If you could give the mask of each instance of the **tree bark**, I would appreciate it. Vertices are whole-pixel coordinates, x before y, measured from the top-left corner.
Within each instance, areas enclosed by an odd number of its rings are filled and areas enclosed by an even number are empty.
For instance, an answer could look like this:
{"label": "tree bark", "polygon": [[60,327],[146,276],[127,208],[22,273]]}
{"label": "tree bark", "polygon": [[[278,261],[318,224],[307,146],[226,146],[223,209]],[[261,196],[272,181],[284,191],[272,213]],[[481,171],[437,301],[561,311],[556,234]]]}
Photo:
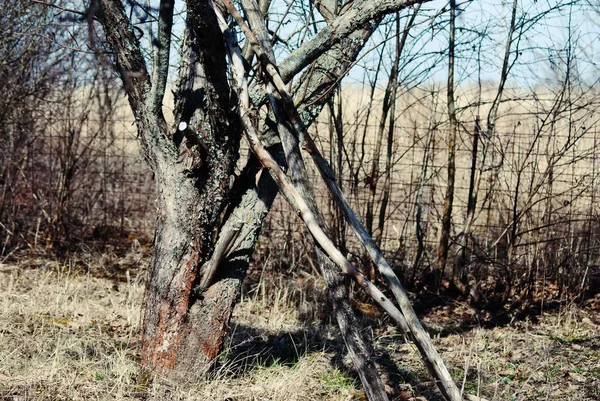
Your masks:
{"label": "tree bark", "polygon": [[210,259],[213,247],[212,235],[220,226],[220,215],[226,205],[240,138],[240,129],[231,107],[224,44],[215,14],[208,1],[188,0],[180,79],[175,108],[176,123],[179,127],[173,138],[178,148],[178,158],[158,167],[156,173],[159,216],[155,241],[155,250],[145,309],[143,328],[142,364],[152,373],[171,376],[179,381],[193,380],[204,373],[221,350],[227,333],[227,325],[241,286],[241,277],[235,275],[218,281],[198,297],[192,290],[197,281],[198,267]]}
{"label": "tree bark", "polygon": [[[183,128],[171,136],[162,112],[165,72],[168,67],[164,40],[158,48],[155,68],[164,71],[155,73],[156,81],[151,83],[144,63],[139,44],[121,2],[117,0],[101,0],[96,14],[104,29],[107,40],[113,51],[134,114],[145,155],[155,175],[157,196],[157,217],[154,251],[144,310],[142,342],[142,364],[147,374],[167,377],[180,381],[190,380],[206,370],[207,362],[213,360],[221,349],[226,333],[226,326],[239,291],[240,279],[222,280],[198,299],[192,291],[197,278],[197,269],[211,254],[213,233],[220,225],[220,214],[226,205],[230,182],[240,138],[240,131],[236,116],[231,112],[224,46],[214,13],[207,1],[189,1],[176,109],[177,125]],[[169,16],[164,14],[173,12],[172,1],[162,1],[161,6],[158,41],[170,38]]]}
{"label": "tree bark", "polygon": [[[142,364],[147,378],[157,375],[181,382],[192,381],[207,370],[221,349],[227,332],[227,326],[263,220],[277,192],[270,176],[258,171],[256,160],[250,161],[246,170],[231,186],[241,133],[240,119],[235,106],[238,102],[228,83],[224,41],[212,4],[207,0],[187,0],[186,29],[184,34],[178,87],[175,93],[175,129],[169,129],[161,110],[169,61],[168,53],[173,11],[173,0],[161,0],[154,72],[150,79],[135,31],[120,0],[98,0],[92,3],[89,12],[103,26],[106,39],[111,48],[133,112],[145,157],[155,174],[158,216],[150,278],[147,286],[142,339]],[[346,73],[378,22],[367,23],[395,7],[402,7],[413,3],[395,0],[361,4],[366,13],[356,18],[356,10],[348,15],[349,23],[341,16],[334,18],[343,28],[343,35],[311,45],[311,52],[294,59],[294,68],[313,62],[320,67],[305,82],[301,99],[302,123],[309,125],[332,94],[330,89]],[[270,150],[270,156],[282,153],[276,143]],[[335,305],[344,295],[334,292],[331,297]],[[298,71],[288,70],[287,77],[292,78]],[[377,380],[366,378],[370,385],[377,385]],[[340,279],[328,278],[328,283]]]}

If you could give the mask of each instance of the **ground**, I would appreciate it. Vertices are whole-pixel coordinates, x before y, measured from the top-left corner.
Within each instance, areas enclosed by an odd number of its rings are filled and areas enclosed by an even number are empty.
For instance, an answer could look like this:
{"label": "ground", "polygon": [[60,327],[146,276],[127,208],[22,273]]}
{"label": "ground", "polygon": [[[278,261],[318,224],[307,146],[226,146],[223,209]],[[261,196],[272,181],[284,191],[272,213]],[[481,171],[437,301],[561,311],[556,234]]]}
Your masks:
{"label": "ground", "polygon": [[[322,290],[316,277],[299,277],[295,280],[262,279],[250,287],[235,310],[229,343],[209,378],[184,391],[169,383],[154,383],[150,389],[138,383],[139,329],[147,256],[141,250],[120,258],[103,255],[64,263],[41,257],[0,264],[0,400],[120,400],[165,399],[232,401],[253,400],[363,400],[364,396],[337,331],[318,296]],[[525,316],[495,327],[478,320],[481,315],[463,304],[449,302],[444,306],[430,308],[422,318],[431,331],[435,344],[464,393],[490,400],[600,400],[600,314],[593,302],[560,305],[552,310]],[[366,333],[372,337],[388,389],[395,400],[440,400],[415,348],[381,317],[363,316]]]}

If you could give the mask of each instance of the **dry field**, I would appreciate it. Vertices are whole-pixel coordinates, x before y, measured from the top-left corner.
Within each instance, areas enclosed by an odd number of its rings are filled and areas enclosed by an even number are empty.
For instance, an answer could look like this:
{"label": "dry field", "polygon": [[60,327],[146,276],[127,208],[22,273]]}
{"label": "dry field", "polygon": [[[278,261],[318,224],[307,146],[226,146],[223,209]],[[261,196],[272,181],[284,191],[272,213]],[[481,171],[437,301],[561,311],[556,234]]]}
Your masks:
{"label": "dry field", "polygon": [[[107,255],[63,263],[37,258],[0,265],[0,400],[139,400],[152,399],[173,400],[363,400],[364,396],[344,351],[339,334],[328,320],[319,280],[313,277],[292,279],[274,278],[266,271],[258,272],[257,284],[249,288],[235,311],[230,342],[210,377],[184,393],[169,383],[156,383],[147,389],[137,382],[138,368],[140,308],[143,295],[147,252],[139,247],[122,259]],[[430,308],[423,318],[432,331],[437,346],[455,378],[465,393],[493,400],[600,400],[600,313],[597,300],[583,305],[564,305],[542,313],[527,313],[502,326],[491,327],[489,317],[456,303]],[[441,400],[423,367],[416,349],[384,321],[364,316],[363,320],[375,344],[378,362],[386,371],[384,377],[395,400]],[[299,294],[299,287],[310,289],[311,295]]]}

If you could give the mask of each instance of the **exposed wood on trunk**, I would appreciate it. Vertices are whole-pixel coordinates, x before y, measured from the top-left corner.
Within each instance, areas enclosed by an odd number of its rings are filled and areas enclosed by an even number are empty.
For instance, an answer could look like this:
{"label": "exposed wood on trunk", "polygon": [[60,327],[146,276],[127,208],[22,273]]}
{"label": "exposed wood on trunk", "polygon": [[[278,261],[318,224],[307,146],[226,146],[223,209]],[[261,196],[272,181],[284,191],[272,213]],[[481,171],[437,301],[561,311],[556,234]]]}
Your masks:
{"label": "exposed wood on trunk", "polygon": [[[192,306],[189,313],[190,333],[186,342],[180,352],[188,357],[179,365],[179,369],[188,375],[188,380],[206,372],[220,351],[229,329],[228,325],[233,308],[239,297],[240,285],[245,276],[261,227],[278,191],[277,186],[268,174],[263,174],[256,158],[251,158],[240,177],[244,191],[233,198],[228,212],[226,221],[221,230],[222,235],[231,232],[238,232],[237,237],[232,246],[232,250],[220,262],[212,273],[211,280],[193,289],[193,296],[199,298]],[[275,154],[279,153],[277,148],[270,150]]]}

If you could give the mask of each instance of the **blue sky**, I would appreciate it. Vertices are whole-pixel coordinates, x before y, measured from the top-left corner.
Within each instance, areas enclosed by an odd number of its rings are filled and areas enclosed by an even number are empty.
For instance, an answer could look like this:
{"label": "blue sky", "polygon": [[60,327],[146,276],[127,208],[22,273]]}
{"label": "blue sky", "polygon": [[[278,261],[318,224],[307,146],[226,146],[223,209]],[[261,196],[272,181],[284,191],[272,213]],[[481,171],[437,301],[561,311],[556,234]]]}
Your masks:
{"label": "blue sky", "polygon": [[[584,0],[573,2],[566,0],[519,0],[517,4],[517,21],[523,28],[520,32],[520,40],[512,45],[511,62],[518,55],[508,84],[532,86],[560,81],[565,77],[567,55],[571,55],[572,78],[586,86],[595,85],[600,76],[599,62],[600,38],[600,6],[594,6],[595,0]],[[457,42],[456,83],[469,85],[481,80],[485,82],[496,82],[499,76],[513,2],[498,0],[475,0],[459,2]],[[429,84],[445,82],[447,73],[448,12],[439,12],[448,6],[446,1],[434,0],[423,5],[404,52],[400,77],[409,85],[424,81]],[[278,29],[278,34],[293,48],[310,38],[323,22],[317,13],[311,14],[308,0],[273,0],[268,25],[271,30]],[[345,82],[354,84],[363,82],[374,74],[380,51],[387,57],[383,64],[384,72],[379,74],[379,80],[382,85],[386,82],[394,47],[394,42],[387,33],[393,25],[383,26],[373,35],[355,68],[350,73]],[[175,36],[182,36],[184,13],[176,17]],[[178,47],[176,43],[172,50],[173,73],[170,80],[175,81]],[[276,46],[278,59],[282,60],[289,52],[289,48],[280,44]],[[138,25],[144,30],[143,42],[147,47],[150,26],[146,23]],[[184,8],[182,1],[177,1],[175,10],[181,12]],[[310,29],[304,34],[300,28],[309,21]],[[409,10],[404,10],[401,15],[405,24]],[[159,0],[151,0],[148,4],[156,7]],[[289,13],[283,19],[286,9]]]}

